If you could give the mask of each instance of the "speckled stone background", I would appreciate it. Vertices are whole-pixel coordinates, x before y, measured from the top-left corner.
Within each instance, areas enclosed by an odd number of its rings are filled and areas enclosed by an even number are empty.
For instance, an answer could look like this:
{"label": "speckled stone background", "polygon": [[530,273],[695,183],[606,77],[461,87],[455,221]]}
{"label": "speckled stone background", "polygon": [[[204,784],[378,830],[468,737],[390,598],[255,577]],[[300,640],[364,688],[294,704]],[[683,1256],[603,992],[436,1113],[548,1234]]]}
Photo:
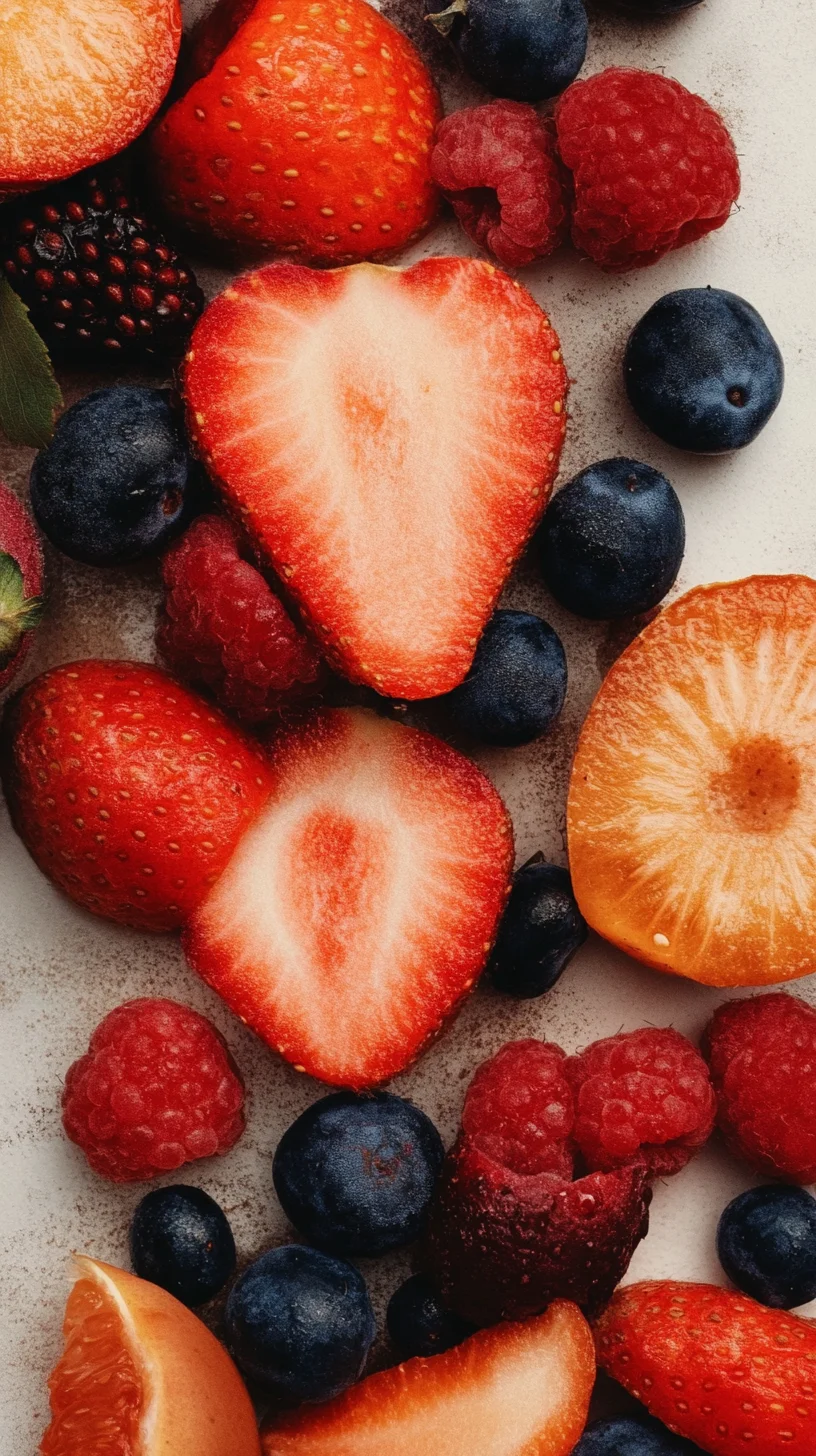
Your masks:
{"label": "speckled stone background", "polygon": [[[567,252],[523,274],[523,281],[553,316],[572,378],[571,419],[561,478],[603,456],[628,452],[664,470],[680,492],[689,528],[687,552],[677,589],[757,571],[816,573],[816,356],[816,288],[812,125],[816,30],[811,0],[710,0],[676,19],[653,24],[594,10],[587,73],[614,62],[664,69],[721,109],[736,136],[745,179],[739,211],[720,234],[637,275],[610,279]],[[97,921],[70,906],[43,879],[11,831],[3,810],[0,838],[0,1456],[33,1453],[47,1418],[46,1375],[61,1349],[60,1324],[74,1248],[125,1265],[127,1224],[144,1187],[112,1187],[95,1176],[61,1133],[58,1109],[62,1076],[103,1014],[127,997],[169,993],[208,1013],[224,1032],[249,1082],[249,1127],[228,1157],[187,1167],[182,1176],[211,1192],[229,1211],[243,1262],[288,1235],[271,1183],[271,1156],[281,1132],[322,1089],[277,1061],[185,967],[176,939],[142,936]],[[743,294],[763,313],[785,354],[788,376],[783,404],[756,444],[733,459],[694,460],[659,444],[633,418],[623,397],[619,365],[627,330],[657,297],[675,287],[711,283]],[[446,1139],[454,1134],[465,1085],[475,1065],[512,1037],[534,1035],[556,1039],[569,1051],[617,1030],[670,1023],[696,1037],[722,994],[662,977],[591,938],[548,999],[520,1005],[477,991],[454,1026],[415,1068],[394,1083],[436,1119]],[[622,644],[620,635],[570,618],[546,598],[532,562],[522,564],[507,592],[506,603],[538,610],[563,634],[570,666],[570,692],[562,720],[552,736],[524,750],[483,753],[480,760],[505,796],[514,819],[519,861],[538,849],[563,862],[565,789],[574,739],[603,673]],[[27,672],[89,654],[151,659],[158,576],[153,566],[116,574],[78,567],[49,553],[49,614]],[[635,1256],[629,1275],[720,1279],[712,1240],[719,1211],[752,1177],[714,1142],[681,1176],[656,1188],[650,1235]],[[408,1256],[365,1266],[379,1311],[407,1268]],[[467,250],[453,221],[444,218],[415,255]],[[0,446],[0,474],[25,495],[31,455]],[[420,35],[422,0],[386,0],[390,15]],[[437,71],[451,107],[468,95],[446,60],[437,59]],[[73,400],[95,381],[64,378],[66,397]],[[225,275],[202,269],[208,292],[218,291]],[[816,1004],[812,978],[793,989]],[[188,0],[189,20],[205,9],[208,0]]]}

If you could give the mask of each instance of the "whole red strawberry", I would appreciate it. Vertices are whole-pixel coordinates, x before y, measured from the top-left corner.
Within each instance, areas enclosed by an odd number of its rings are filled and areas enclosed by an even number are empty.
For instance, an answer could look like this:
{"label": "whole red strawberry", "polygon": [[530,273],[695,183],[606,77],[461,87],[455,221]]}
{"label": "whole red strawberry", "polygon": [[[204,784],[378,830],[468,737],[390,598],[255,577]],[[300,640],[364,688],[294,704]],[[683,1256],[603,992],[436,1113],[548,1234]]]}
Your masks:
{"label": "whole red strawberry", "polygon": [[506,267],[521,267],[553,252],[568,234],[568,178],[557,154],[554,129],[532,106],[508,100],[498,100],[483,106],[463,109],[445,118],[438,127],[431,163],[433,178],[445,192],[466,234]]}
{"label": "whole red strawberry", "polygon": [[429,153],[440,105],[431,79],[410,41],[364,0],[285,0],[221,0],[194,42],[189,89],[172,106],[155,131],[153,145],[159,191],[173,216],[190,228],[242,246],[273,248],[311,260],[343,262],[390,255],[427,229],[436,211],[437,193],[430,176]]}
{"label": "whole red strawberry", "polygon": [[0,483],[0,690],[8,686],[18,672],[29,649],[34,631],[42,616],[43,557],[40,542],[34,525],[20,501],[6,486]]}
{"label": "whole red strawberry", "polygon": [[208,1020],[190,1008],[168,999],[142,999],[129,1001],[108,1014],[93,1033],[88,1051],[68,1069],[62,1097],[63,1121],[67,1136],[81,1147],[94,1171],[116,1182],[144,1180],[175,1169],[192,1160],[227,1152],[242,1134],[245,1125],[243,1080],[222,1036]]}
{"label": "whole red strawberry", "polygon": [[708,1056],[717,1097],[717,1121],[731,1149],[764,1175],[803,1184],[816,1183],[816,1010],[799,998],[780,992],[726,1003],[717,1009],[707,1029]]}
{"label": "whole red strawberry", "polygon": [[637,1283],[620,1290],[596,1324],[596,1345],[599,1364],[673,1431],[715,1456],[813,1456],[816,1427],[816,1324],[781,1311],[765,1308],[743,1295],[709,1285],[666,1280]]}
{"label": "whole red strawberry", "polygon": [[181,926],[210,889],[229,860],[240,837],[267,800],[272,774],[263,753],[210,705],[155,668],[139,663],[89,660],[59,667],[35,679],[8,706],[3,725],[3,785],[15,827],[40,868],[74,901],[96,914],[146,930],[168,930]]}
{"label": "whole red strawberry", "polygon": [[694,241],[725,224],[741,190],[739,166],[732,139],[721,117],[709,104],[676,81],[659,73],[613,66],[585,80],[574,82],[555,105],[555,122],[560,156],[572,173],[574,189],[572,236],[575,246],[609,271],[623,271],[653,263],[670,251]]}
{"label": "whole red strawberry", "polygon": [[238,528],[225,517],[210,515],[200,517],[165,555],[161,570],[167,594],[156,642],[169,667],[182,678],[210,690],[224,710],[250,724],[260,724],[275,716],[287,703],[314,694],[320,668],[320,653],[295,625],[284,606],[255,565]]}

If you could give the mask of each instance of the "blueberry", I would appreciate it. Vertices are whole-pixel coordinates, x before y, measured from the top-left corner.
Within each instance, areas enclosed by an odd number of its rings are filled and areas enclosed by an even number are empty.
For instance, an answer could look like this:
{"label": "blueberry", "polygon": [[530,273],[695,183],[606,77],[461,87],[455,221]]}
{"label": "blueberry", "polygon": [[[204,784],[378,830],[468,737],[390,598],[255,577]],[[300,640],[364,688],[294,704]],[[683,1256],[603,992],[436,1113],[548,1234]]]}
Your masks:
{"label": "blueberry", "polygon": [[479,642],[471,669],[463,683],[442,699],[457,726],[478,741],[496,746],[513,747],[527,743],[539,737],[551,727],[563,708],[567,686],[567,663],[562,643],[554,630],[538,616],[520,611],[500,610],[493,614]]}
{"label": "blueberry", "polygon": [[563,606],[585,618],[606,619],[638,615],[657,605],[675,582],[684,553],[685,527],[681,503],[668,480],[649,466],[627,458],[614,458],[596,463],[580,473],[555,496],[545,515],[539,535],[543,575],[548,588]]}
{"label": "blueberry", "polygon": [[130,1249],[132,1266],[137,1275],[164,1288],[189,1307],[201,1305],[219,1293],[235,1269],[236,1250],[229,1222],[218,1203],[200,1189],[184,1185],[174,1185],[150,1192],[137,1206],[130,1228]]}
{"label": "blueberry", "polygon": [[418,1274],[410,1278],[397,1289],[388,1305],[386,1319],[389,1336],[393,1345],[403,1358],[435,1355],[458,1345],[474,1332],[475,1327],[445,1307],[435,1286],[427,1276]]}
{"label": "blueberry", "polygon": [[546,862],[538,856],[516,872],[488,967],[488,975],[497,990],[523,999],[542,995],[554,986],[571,958],[587,938],[587,925],[577,906],[567,870]]}
{"label": "blueberry", "polygon": [[630,335],[624,357],[624,381],[629,400],[643,423],[664,441],[683,450],[708,454],[734,451],[753,442],[780,402],[784,381],[784,365],[780,351],[759,313],[747,302],[733,293],[708,287],[679,290],[663,296],[643,316]]}
{"label": "blueberry", "polygon": [[790,1309],[816,1299],[816,1200],[802,1188],[765,1185],[739,1195],[725,1209],[720,1219],[717,1234],[718,1255],[725,1273],[738,1288],[759,1302],[773,1308]]}
{"label": "blueberry", "polygon": [[253,1262],[237,1280],[226,1303],[225,1318],[227,1344],[236,1362],[247,1377],[289,1403],[331,1400],[360,1377],[375,1335],[375,1322],[365,1282],[354,1266],[304,1246],[289,1245],[272,1249]]}
{"label": "blueberry", "polygon": [[699,1448],[691,1442],[671,1432],[658,1421],[648,1416],[623,1416],[597,1420],[588,1425],[571,1456],[704,1456]]}
{"label": "blueberry", "polygon": [[574,80],[584,63],[588,38],[588,20],[582,0],[452,0],[447,9],[428,17],[444,35],[449,35],[466,71],[493,95],[525,102],[537,102],[560,94]]}
{"label": "blueberry", "polygon": [[52,544],[69,557],[97,566],[119,565],[159,551],[182,531],[205,502],[207,492],[204,475],[189,453],[180,415],[173,407],[169,390],[114,386],[86,396],[60,416],[51,444],[37,455],[31,475],[31,501],[37,521]]}
{"label": "blueberry", "polygon": [[284,1134],[274,1156],[273,1179],[280,1202],[297,1231],[318,1246],[336,1254],[374,1256],[415,1241],[424,1230],[427,1213],[445,1155],[440,1136],[430,1119],[410,1102],[386,1092],[364,1097],[343,1091],[323,1098],[307,1109]]}

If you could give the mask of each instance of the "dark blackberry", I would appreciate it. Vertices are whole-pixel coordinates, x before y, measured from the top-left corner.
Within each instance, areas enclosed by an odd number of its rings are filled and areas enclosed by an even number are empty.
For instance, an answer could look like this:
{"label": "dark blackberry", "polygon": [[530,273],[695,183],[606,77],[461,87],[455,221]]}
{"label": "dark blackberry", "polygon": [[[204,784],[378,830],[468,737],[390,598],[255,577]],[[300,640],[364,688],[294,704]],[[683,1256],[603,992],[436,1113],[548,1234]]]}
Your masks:
{"label": "dark blackberry", "polygon": [[14,200],[0,209],[0,268],[29,309],[32,321],[56,360],[79,367],[105,362],[108,367],[180,356],[205,302],[193,273],[142,210],[123,171],[94,167],[65,182]]}

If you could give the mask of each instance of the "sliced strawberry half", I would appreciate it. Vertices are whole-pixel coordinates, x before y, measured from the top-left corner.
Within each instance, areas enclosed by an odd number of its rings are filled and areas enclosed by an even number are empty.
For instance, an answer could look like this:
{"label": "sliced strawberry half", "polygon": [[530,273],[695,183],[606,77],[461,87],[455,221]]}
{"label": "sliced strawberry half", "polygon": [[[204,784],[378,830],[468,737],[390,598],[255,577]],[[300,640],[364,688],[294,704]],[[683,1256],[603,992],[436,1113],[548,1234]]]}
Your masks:
{"label": "sliced strawberry half", "polygon": [[229,865],[188,926],[184,942],[191,964],[250,1026],[289,1061],[322,1081],[357,1088],[377,1084],[404,1069],[435,1034],[474,982],[486,959],[507,891],[512,855],[512,831],[505,808],[491,784],[471,762],[435,738],[356,709],[318,713],[303,727],[283,731],[273,746],[274,789],[267,806],[241,841]]}
{"label": "sliced strawberry half", "polygon": [[196,329],[185,372],[192,432],[209,468],[294,596],[334,665],[346,676],[390,695],[414,699],[443,694],[462,681],[507,574],[542,513],[555,475],[564,433],[567,381],[557,336],[537,304],[517,283],[482,260],[432,257],[404,271],[363,264],[323,274],[281,262],[239,279],[210,306]]}
{"label": "sliced strawberry half", "polygon": [[589,1328],[575,1305],[559,1300],[543,1315],[525,1323],[507,1324],[475,1334],[453,1350],[428,1358],[417,1358],[369,1378],[325,1406],[270,1420],[262,1432],[263,1456],[475,1456],[567,1456],[583,1431],[596,1368]]}

